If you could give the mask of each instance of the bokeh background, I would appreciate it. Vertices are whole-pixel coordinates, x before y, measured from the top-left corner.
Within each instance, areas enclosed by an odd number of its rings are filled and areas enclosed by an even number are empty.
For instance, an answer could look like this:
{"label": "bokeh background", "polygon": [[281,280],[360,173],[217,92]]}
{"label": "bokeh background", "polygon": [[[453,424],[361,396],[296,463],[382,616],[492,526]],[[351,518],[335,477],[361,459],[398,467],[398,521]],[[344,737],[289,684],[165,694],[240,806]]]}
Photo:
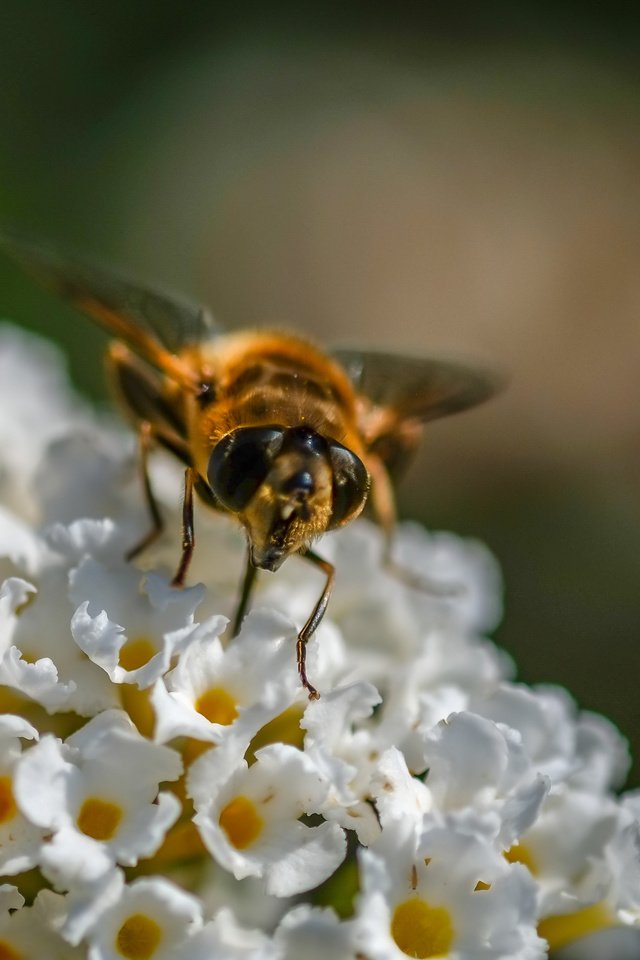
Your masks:
{"label": "bokeh background", "polygon": [[[619,725],[640,757],[640,271],[640,33],[635,5],[564,0],[321,5],[111,0],[107,2],[3,0],[0,16],[0,221],[165,283],[207,303],[228,326],[273,324],[298,328],[317,338],[479,360],[509,373],[510,390],[484,409],[430,426],[424,450],[399,492],[401,514],[485,540],[502,562],[506,583],[505,619],[496,637],[515,657],[524,681],[565,683],[583,706],[603,711]],[[0,315],[50,336],[65,348],[76,385],[102,403],[101,334],[4,263],[0,263]],[[637,763],[630,783],[640,783]]]}

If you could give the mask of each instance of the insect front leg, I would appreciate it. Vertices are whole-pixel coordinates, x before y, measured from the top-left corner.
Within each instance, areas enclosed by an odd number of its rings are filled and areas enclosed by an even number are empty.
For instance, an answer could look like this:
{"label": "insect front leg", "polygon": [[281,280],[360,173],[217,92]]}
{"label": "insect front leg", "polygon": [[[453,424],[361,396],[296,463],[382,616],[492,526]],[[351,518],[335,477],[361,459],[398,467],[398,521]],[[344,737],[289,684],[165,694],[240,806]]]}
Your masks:
{"label": "insect front leg", "polygon": [[164,529],[164,522],[151,485],[148,468],[148,459],[153,443],[153,429],[149,421],[142,421],[139,426],[138,435],[140,474],[142,479],[144,493],[152,525],[148,533],[132,548],[126,554],[126,558],[129,562],[134,559],[157,539]]}
{"label": "insect front leg", "polygon": [[239,601],[233,625],[233,636],[237,635],[239,631],[250,601],[251,594],[254,586],[257,574],[257,567],[251,562],[251,553],[249,548],[247,548],[246,555],[246,567]]}
{"label": "insect front leg", "polygon": [[186,576],[192,557],[195,545],[193,497],[194,479],[194,470],[188,466],[185,471],[182,522],[182,553],[179,565],[171,585],[178,588],[183,588]]}
{"label": "insect front leg", "polygon": [[314,700],[319,699],[320,695],[314,686],[309,682],[306,671],[306,644],[321,623],[328,605],[335,578],[335,569],[333,565],[307,548],[301,555],[323,571],[326,576],[325,586],[312,612],[298,636],[296,646],[298,671],[303,687],[308,691],[309,699]]}

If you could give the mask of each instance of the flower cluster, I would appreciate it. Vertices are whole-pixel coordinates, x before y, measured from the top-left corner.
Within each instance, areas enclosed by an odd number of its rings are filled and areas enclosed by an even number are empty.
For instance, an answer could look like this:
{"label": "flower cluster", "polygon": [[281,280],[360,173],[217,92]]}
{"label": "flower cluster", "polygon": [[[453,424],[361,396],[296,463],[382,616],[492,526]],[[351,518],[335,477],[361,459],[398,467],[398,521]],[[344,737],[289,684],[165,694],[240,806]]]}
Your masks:
{"label": "flower cluster", "polygon": [[276,576],[261,576],[252,611],[234,639],[229,632],[243,564],[243,536],[228,519],[197,511],[198,546],[186,589],[169,585],[179,551],[179,471],[159,455],[152,476],[166,522],[165,535],[134,566],[123,559],[148,522],[137,480],[132,441],[74,399],[55,351],[7,326],[0,333],[0,824],[0,956],[106,960],[248,960],[454,958],[533,960],[595,931],[633,927],[640,919],[640,796],[617,796],[629,763],[625,742],[607,719],[578,710],[564,689],[516,684],[511,661],[485,637],[500,618],[500,576],[485,547],[407,524],[398,530],[396,561],[442,589],[416,591],[383,570],[380,533],[363,521],[323,540],[320,551],[336,565],[337,580],[328,615],[309,645],[308,671],[322,698],[310,703],[299,682],[295,662],[295,635],[316,601],[320,585],[308,565],[291,558]]}

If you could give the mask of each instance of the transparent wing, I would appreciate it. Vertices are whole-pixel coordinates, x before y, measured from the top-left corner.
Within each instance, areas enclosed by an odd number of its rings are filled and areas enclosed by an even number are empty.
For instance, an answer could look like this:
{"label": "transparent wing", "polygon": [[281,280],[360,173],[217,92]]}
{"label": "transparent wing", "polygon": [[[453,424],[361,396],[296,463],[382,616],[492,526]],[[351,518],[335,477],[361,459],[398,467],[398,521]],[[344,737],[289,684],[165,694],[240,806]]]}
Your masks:
{"label": "transparent wing", "polygon": [[[162,349],[174,355],[183,347],[210,338],[220,332],[207,312],[201,307],[159,289],[141,285],[116,272],[83,262],[79,259],[58,253],[24,239],[2,233],[0,237],[0,247],[40,283],[79,308],[149,361],[155,363],[153,354]],[[149,344],[154,344],[154,351],[149,349]]]}
{"label": "transparent wing", "polygon": [[404,356],[381,352],[338,349],[333,354],[346,370],[359,396],[369,401],[361,412],[360,430],[368,450],[384,463],[390,475],[397,476],[404,470],[413,456],[421,438],[423,423],[470,408],[490,398],[504,385],[504,379],[493,373],[455,362]]}
{"label": "transparent wing", "polygon": [[365,396],[377,406],[386,408],[394,420],[416,419],[425,422],[465,410],[489,399],[504,386],[504,378],[494,373],[455,362],[398,355],[384,352],[337,349],[332,353],[346,370],[357,392]]}

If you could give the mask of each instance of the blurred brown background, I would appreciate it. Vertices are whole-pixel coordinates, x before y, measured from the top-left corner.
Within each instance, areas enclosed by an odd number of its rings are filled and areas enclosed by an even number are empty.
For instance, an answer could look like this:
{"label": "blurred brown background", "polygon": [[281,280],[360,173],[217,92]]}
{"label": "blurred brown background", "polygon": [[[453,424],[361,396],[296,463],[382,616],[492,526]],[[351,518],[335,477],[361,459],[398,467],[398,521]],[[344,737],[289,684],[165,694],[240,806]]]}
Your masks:
{"label": "blurred brown background", "polygon": [[[324,341],[346,341],[482,360],[509,372],[511,387],[501,399],[467,416],[433,425],[419,462],[400,490],[401,513],[487,541],[502,563],[506,582],[506,616],[496,638],[515,655],[523,680],[565,683],[582,704],[611,716],[640,752],[640,709],[637,696],[640,628],[640,36],[633,4],[557,2],[342,5],[174,3],[147,0],[94,3],[4,0],[0,16],[0,217],[3,222],[167,283],[209,303],[223,323],[295,326]],[[1,262],[1,314],[63,343],[79,387],[101,399],[100,334]]]}

